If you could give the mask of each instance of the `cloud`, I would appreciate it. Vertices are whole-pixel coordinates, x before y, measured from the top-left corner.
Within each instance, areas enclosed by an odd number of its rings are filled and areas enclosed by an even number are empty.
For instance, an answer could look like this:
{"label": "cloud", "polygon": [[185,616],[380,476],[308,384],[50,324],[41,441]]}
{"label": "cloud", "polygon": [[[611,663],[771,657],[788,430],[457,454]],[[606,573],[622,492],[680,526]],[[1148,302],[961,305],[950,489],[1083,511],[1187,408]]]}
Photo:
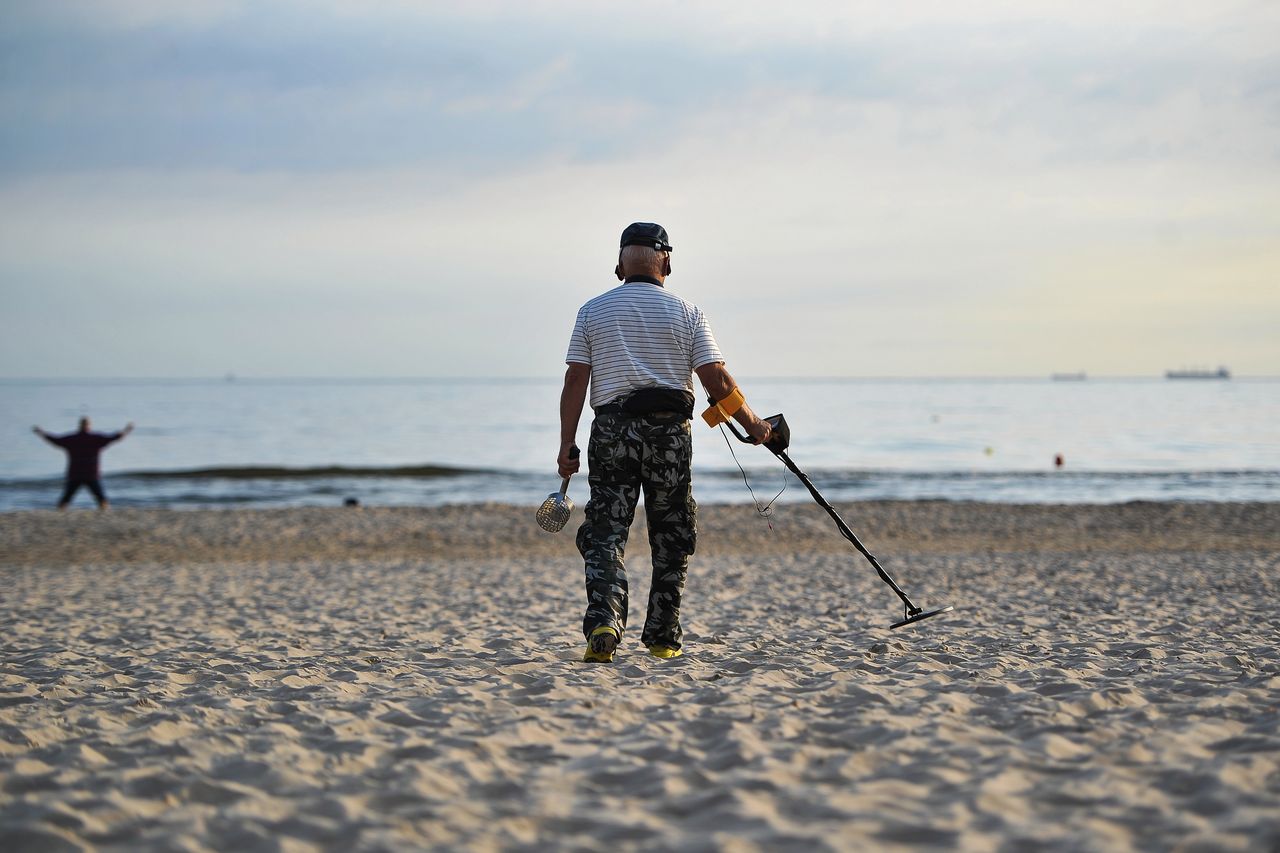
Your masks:
{"label": "cloud", "polygon": [[[169,372],[328,375],[453,373],[502,374],[553,371],[563,353],[565,313],[608,282],[618,227],[637,217],[664,222],[676,243],[674,286],[706,306],[738,367],[748,374],[1045,372],[1066,367],[1102,372],[1197,360],[1177,350],[1193,336],[1242,353],[1236,370],[1277,370],[1277,346],[1256,333],[1258,317],[1280,319],[1273,288],[1277,258],[1264,247],[1280,227],[1280,64],[1275,14],[1261,4],[933,4],[653,2],[626,15],[588,2],[476,3],[139,3],[5,4],[0,17],[0,280],[6,302],[0,359],[14,375]],[[51,367],[39,350],[58,323],[84,345]],[[1106,334],[1083,358],[1067,358],[1092,326]],[[508,319],[498,342],[485,334],[497,310]]]}
{"label": "cloud", "polygon": [[[581,4],[498,6],[463,13],[387,3],[364,15],[321,4],[209,4],[197,15],[163,16],[153,4],[134,4],[109,26],[113,7],[79,6],[80,14],[6,20],[0,45],[10,71],[0,83],[0,115],[6,128],[0,155],[0,174],[146,168],[328,171],[425,165],[482,172],[564,160],[632,157],[641,148],[700,131],[709,115],[750,126],[764,99],[780,110],[790,102],[821,100],[837,108],[816,126],[855,130],[867,111],[890,104],[902,113],[904,144],[938,142],[960,122],[988,133],[1033,136],[1046,157],[1150,157],[1194,148],[1247,147],[1238,132],[1225,141],[1195,122],[1142,125],[1180,97],[1198,97],[1203,111],[1218,112],[1228,125],[1247,124],[1240,112],[1275,134],[1280,63],[1274,55],[1238,60],[1232,50],[1244,38],[1228,17],[1207,29],[1163,23],[1076,19],[889,18],[862,27],[837,4],[819,5],[829,26],[815,35],[755,6],[697,15],[659,4],[645,27],[626,20],[603,24]],[[658,25],[667,17],[688,27]]]}

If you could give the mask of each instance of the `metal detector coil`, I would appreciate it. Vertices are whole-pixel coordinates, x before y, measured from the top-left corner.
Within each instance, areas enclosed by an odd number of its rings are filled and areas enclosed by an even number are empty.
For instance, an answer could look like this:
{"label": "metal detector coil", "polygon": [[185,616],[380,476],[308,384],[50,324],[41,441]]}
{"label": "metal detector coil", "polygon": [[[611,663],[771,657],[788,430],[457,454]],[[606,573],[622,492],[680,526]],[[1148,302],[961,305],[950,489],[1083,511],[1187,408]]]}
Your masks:
{"label": "metal detector coil", "polygon": [[[812,483],[808,477],[789,457],[786,452],[790,444],[790,431],[783,414],[777,414],[764,419],[770,426],[773,435],[763,445],[780,459],[783,463],[805,486],[815,500],[832,518],[841,534],[868,560],[882,581],[886,583],[902,601],[904,608],[904,618],[888,627],[896,629],[954,610],[952,604],[928,612],[915,605],[889,574],[884,569]],[[742,434],[730,420],[727,425],[736,438],[745,443],[754,444],[752,439]]]}

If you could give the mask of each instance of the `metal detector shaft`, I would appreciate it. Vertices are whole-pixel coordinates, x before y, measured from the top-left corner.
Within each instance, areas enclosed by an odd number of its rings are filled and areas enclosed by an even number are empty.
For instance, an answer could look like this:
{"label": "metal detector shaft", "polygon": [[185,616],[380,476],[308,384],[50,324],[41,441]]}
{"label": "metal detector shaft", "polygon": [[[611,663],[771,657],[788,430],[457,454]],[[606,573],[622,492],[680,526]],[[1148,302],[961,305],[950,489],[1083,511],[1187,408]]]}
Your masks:
{"label": "metal detector shaft", "polygon": [[[922,608],[915,605],[848,526],[826,499],[822,495],[803,471],[791,460],[785,451],[789,438],[789,432],[780,415],[766,420],[772,425],[776,424],[782,427],[782,435],[766,443],[766,448],[782,461],[787,468],[800,479],[816,502],[830,515],[840,532],[868,560],[882,580],[894,591],[904,604],[908,620],[922,613]],[[744,443],[754,443],[752,439],[742,434],[731,421],[725,421],[734,436]]]}
{"label": "metal detector shaft", "polygon": [[800,479],[816,502],[830,515],[842,535],[855,546],[860,553],[865,556],[881,578],[899,597],[906,607],[908,616],[917,615],[922,609],[916,606],[894,580],[882,567],[874,555],[870,553],[856,535],[821,494],[806,475],[789,457],[786,452],[773,450],[774,454],[781,460],[788,469]]}

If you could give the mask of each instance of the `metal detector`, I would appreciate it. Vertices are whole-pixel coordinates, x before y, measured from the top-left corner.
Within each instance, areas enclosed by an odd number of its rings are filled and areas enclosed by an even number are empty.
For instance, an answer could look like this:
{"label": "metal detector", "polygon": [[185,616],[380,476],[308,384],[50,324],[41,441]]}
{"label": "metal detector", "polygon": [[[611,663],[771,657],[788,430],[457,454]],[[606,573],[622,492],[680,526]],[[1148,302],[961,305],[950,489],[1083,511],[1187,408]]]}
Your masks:
{"label": "metal detector", "polygon": [[[883,568],[813,484],[808,477],[789,457],[786,452],[790,441],[789,428],[782,413],[763,419],[771,426],[772,436],[764,445],[803,483],[819,506],[831,516],[840,532],[871,564],[883,582],[888,585],[901,600],[905,609],[904,618],[888,627],[895,629],[953,610],[952,604],[930,611],[925,611],[914,603]],[[725,421],[733,435],[744,443],[754,444],[751,438],[741,433],[731,419]]]}

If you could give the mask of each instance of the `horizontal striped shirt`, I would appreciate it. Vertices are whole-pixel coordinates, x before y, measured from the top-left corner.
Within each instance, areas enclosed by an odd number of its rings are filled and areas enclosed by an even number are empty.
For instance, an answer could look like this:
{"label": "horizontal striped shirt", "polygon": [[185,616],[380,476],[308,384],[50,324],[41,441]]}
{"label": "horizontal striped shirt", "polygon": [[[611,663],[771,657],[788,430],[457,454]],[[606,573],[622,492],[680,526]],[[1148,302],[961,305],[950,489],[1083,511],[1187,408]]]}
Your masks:
{"label": "horizontal striped shirt", "polygon": [[590,404],[594,409],[609,403],[632,391],[647,388],[666,388],[693,391],[692,372],[699,367],[723,360],[706,318],[700,309],[661,286],[643,281],[629,281],[587,302],[579,310],[568,348],[566,362],[591,366]]}

